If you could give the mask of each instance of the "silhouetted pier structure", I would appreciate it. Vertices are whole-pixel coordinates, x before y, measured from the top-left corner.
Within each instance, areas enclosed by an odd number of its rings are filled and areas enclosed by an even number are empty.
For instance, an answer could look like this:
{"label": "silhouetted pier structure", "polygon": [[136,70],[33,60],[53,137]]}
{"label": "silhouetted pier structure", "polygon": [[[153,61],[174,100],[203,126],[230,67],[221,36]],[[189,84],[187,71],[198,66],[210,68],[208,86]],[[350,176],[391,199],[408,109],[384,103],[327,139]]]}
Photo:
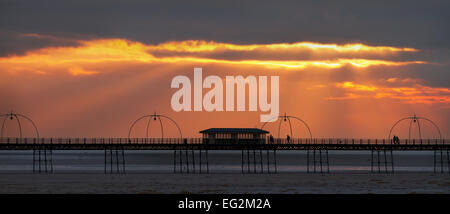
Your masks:
{"label": "silhouetted pier structure", "polygon": [[[242,150],[242,173],[277,173],[276,158],[276,152],[280,150],[295,150],[314,151],[308,154],[308,172],[329,173],[328,150],[350,150],[371,151],[371,168],[373,173],[390,173],[394,171],[394,157],[391,151],[434,151],[434,172],[439,173],[450,172],[450,161],[449,157],[450,141],[445,139],[400,140],[399,144],[393,144],[390,140],[384,139],[338,139],[334,138],[326,139],[308,139],[300,138],[287,140],[275,138],[273,143],[267,139],[263,143],[257,144],[252,143],[228,144],[209,144],[204,142],[203,138],[74,138],[0,138],[0,150],[33,150],[33,153],[40,151],[67,150],[105,150],[105,173],[126,173],[125,150],[174,150],[174,173],[209,173],[208,151],[215,150]],[[37,172],[53,172],[53,159],[46,159],[43,155],[39,161],[33,158],[33,165],[42,168]],[[264,153],[271,158],[262,159]],[[37,164],[45,161],[44,165]]]}
{"label": "silhouetted pier structure", "polygon": [[[390,130],[388,139],[350,139],[328,138],[313,138],[310,128],[306,122],[297,117],[284,114],[276,117],[278,126],[277,137],[265,136],[270,133],[263,129],[268,123],[264,123],[260,129],[254,128],[213,128],[201,131],[203,138],[183,138],[180,126],[170,117],[154,113],[140,117],[131,124],[127,138],[44,138],[40,137],[37,127],[29,117],[11,111],[11,113],[0,115],[0,119],[3,119],[0,136],[0,150],[33,150],[33,173],[53,173],[53,150],[104,150],[104,173],[126,173],[126,150],[173,150],[173,173],[209,173],[209,150],[241,150],[241,173],[277,173],[277,150],[301,150],[306,151],[307,173],[330,173],[330,167],[329,150],[358,150],[371,152],[371,173],[394,173],[394,156],[393,151],[433,151],[434,173],[450,172],[450,144],[448,139],[443,139],[438,126],[428,118],[415,116],[402,118],[395,123]],[[398,140],[397,136],[391,139],[394,129],[400,122],[409,120],[409,134],[408,139]],[[421,126],[425,122],[430,123],[437,131],[439,138],[433,139],[422,139]],[[292,121],[301,122],[308,132],[310,138],[293,138]],[[175,125],[179,134],[178,138],[168,138],[164,136],[164,119]],[[17,123],[19,137],[5,137],[4,132],[8,120]],[[141,138],[132,137],[133,128],[140,121],[146,122],[145,137]],[[35,133],[35,137],[24,137],[22,131],[22,120],[30,123]],[[152,121],[156,122],[156,127],[160,127],[161,138],[149,138],[149,129]],[[281,125],[284,121],[289,126],[289,135],[284,138],[280,137]],[[417,125],[419,133],[419,139],[411,138],[412,125]]]}

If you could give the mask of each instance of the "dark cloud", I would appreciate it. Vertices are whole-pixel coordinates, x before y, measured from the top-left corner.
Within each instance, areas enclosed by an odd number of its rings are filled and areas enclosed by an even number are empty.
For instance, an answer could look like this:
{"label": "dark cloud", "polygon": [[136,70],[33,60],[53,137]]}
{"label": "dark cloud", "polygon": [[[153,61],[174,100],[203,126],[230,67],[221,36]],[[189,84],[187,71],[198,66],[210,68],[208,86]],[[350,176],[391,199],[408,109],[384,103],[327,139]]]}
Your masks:
{"label": "dark cloud", "polygon": [[0,56],[17,55],[21,55],[29,50],[42,48],[50,46],[74,46],[78,45],[78,43],[74,36],[64,36],[44,35],[32,34],[20,33],[8,31],[4,31],[0,29]]}
{"label": "dark cloud", "polygon": [[407,46],[422,48],[450,47],[450,34],[448,26],[450,25],[450,2],[446,1],[292,1],[127,1],[94,0],[86,1],[20,1],[2,1],[0,27],[5,30],[20,32],[52,34],[53,33],[82,34],[101,37],[121,37],[148,43],[160,42],[170,40],[202,39],[238,43],[263,43],[304,41],[337,42],[361,41],[369,44]]}

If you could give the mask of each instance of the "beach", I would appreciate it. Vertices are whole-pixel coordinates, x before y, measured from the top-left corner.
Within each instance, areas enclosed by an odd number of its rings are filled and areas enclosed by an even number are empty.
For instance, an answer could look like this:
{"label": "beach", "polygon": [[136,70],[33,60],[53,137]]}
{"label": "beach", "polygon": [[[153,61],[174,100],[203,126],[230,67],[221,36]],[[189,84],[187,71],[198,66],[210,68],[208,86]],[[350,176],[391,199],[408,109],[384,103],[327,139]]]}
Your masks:
{"label": "beach", "polygon": [[88,193],[101,194],[200,194],[214,193],[223,194],[229,193],[234,194],[260,194],[269,193],[292,194],[333,194],[337,193],[354,194],[435,194],[450,194],[450,174],[410,173],[385,174],[353,173],[314,174],[302,173],[268,174],[180,174],[155,173],[151,174],[0,174],[0,194],[18,193],[37,194],[45,193],[58,194]]}

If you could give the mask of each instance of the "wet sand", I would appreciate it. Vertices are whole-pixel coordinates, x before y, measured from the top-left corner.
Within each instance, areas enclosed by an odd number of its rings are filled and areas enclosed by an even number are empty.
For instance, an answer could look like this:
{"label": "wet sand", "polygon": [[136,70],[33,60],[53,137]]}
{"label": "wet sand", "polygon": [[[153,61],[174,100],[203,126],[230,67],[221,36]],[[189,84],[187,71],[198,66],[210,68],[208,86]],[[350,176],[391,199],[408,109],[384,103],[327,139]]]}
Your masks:
{"label": "wet sand", "polygon": [[349,193],[353,194],[390,193],[412,194],[417,193],[450,193],[450,174],[411,173],[385,174],[324,174],[288,173],[286,174],[127,174],[123,175],[115,174],[9,174],[0,174],[0,193],[97,193],[129,193],[133,194],[186,193],[278,193],[284,194],[301,193],[312,193],[316,194],[329,193]]}

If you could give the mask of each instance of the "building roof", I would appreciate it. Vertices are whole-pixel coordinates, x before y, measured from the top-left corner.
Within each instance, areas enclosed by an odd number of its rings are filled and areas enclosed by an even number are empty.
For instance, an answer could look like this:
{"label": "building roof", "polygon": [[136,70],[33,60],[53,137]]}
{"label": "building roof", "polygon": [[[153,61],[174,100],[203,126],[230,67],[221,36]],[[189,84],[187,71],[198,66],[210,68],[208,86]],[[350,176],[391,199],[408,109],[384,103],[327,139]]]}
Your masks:
{"label": "building roof", "polygon": [[211,128],[200,131],[199,133],[243,133],[260,134],[265,134],[269,133],[268,131],[256,128]]}

